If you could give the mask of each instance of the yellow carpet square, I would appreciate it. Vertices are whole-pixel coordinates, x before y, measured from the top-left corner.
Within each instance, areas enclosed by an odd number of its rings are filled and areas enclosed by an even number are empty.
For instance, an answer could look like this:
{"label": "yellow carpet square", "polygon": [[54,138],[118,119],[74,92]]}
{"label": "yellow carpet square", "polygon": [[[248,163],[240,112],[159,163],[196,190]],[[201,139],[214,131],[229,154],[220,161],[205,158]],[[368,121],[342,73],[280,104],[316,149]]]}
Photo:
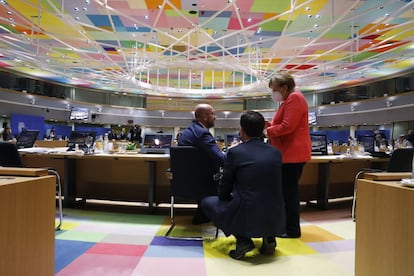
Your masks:
{"label": "yellow carpet square", "polygon": [[[68,221],[70,222],[64,221],[63,221],[61,226],[61,230],[71,230],[78,226],[79,224],[79,222],[74,222]],[[56,222],[56,226],[58,224],[57,220]]]}
{"label": "yellow carpet square", "polygon": [[276,254],[280,256],[302,255],[315,254],[317,254],[317,252],[305,243],[300,239],[287,239],[277,238],[277,247]]}
{"label": "yellow carpet square", "polygon": [[[203,248],[204,246],[204,253],[206,258],[230,258],[228,254],[232,250],[236,248],[236,240],[233,235],[228,237],[220,237],[213,241],[204,241]],[[254,250],[247,252],[245,256],[246,258],[253,257],[259,255],[259,249],[261,245],[261,239],[252,239],[256,247]]]}

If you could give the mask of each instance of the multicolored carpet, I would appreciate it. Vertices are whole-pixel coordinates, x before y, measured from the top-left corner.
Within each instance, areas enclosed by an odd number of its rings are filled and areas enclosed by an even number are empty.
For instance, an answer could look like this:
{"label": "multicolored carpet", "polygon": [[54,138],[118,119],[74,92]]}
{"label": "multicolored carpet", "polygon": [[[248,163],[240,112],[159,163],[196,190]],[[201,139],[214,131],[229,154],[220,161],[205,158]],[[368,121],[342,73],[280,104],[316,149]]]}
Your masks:
{"label": "multicolored carpet", "polygon": [[[136,275],[153,276],[158,275],[179,276],[194,275],[199,276],[242,275],[319,275],[354,275],[354,254],[355,224],[350,217],[350,211],[348,207],[325,211],[320,211],[304,206],[302,213],[302,237],[298,239],[277,239],[278,244],[275,256],[263,256],[257,251],[261,244],[260,239],[254,240],[257,248],[249,253],[243,260],[237,261],[230,258],[227,253],[235,247],[235,238],[225,237],[220,232],[218,240],[204,241],[173,240],[164,237],[170,223],[168,215],[149,215],[142,212],[138,214],[117,211],[81,209],[64,209],[64,218],[62,230],[56,232],[55,259],[55,274],[60,276],[67,275],[84,275],[103,276]],[[207,237],[215,236],[215,228],[210,224],[199,226],[191,226],[191,216],[187,213],[176,218],[177,225],[170,235],[183,236],[201,235]]]}

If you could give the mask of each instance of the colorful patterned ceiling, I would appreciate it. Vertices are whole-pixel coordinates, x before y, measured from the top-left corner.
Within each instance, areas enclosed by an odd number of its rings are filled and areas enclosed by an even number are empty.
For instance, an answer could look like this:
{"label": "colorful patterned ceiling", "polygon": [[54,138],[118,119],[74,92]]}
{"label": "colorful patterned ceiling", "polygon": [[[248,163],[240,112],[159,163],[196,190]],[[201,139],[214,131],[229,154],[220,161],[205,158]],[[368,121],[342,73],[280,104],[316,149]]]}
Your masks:
{"label": "colorful patterned ceiling", "polygon": [[0,2],[0,66],[15,71],[52,81],[115,92],[172,97],[198,97],[205,98],[250,97],[268,94],[267,84],[270,77],[280,71],[288,71],[296,77],[299,86],[304,90],[315,90],[364,82],[371,79],[390,75],[414,68],[414,2],[409,0],[240,0],[9,0]]}

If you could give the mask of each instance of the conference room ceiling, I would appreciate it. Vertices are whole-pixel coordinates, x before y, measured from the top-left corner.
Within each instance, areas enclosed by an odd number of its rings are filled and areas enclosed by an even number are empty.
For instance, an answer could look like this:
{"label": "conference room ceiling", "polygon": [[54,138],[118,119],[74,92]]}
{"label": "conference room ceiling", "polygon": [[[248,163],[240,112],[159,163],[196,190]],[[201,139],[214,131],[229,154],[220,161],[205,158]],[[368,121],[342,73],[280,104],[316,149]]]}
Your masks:
{"label": "conference room ceiling", "polygon": [[319,90],[334,87],[352,85],[414,69],[414,5],[412,0],[272,0],[40,0],[0,0],[0,67],[45,80],[88,88],[99,89],[119,93],[173,97],[218,98],[268,96],[268,80],[278,72],[286,71],[294,75],[300,88],[305,91]]}

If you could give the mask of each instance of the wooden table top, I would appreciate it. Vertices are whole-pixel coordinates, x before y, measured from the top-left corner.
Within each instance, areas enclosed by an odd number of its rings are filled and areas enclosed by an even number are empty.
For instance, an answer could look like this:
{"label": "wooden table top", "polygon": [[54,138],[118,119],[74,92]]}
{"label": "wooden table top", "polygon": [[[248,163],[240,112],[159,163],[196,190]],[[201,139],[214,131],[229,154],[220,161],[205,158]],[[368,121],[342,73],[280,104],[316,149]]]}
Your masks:
{"label": "wooden table top", "polygon": [[374,180],[379,181],[388,181],[399,180],[412,177],[412,173],[410,172],[378,172],[374,173],[364,173],[364,179]]}
{"label": "wooden table top", "polygon": [[48,171],[47,168],[31,168],[11,167],[1,167],[0,165],[0,175],[17,176],[34,176],[32,177],[44,176],[48,175]]}

